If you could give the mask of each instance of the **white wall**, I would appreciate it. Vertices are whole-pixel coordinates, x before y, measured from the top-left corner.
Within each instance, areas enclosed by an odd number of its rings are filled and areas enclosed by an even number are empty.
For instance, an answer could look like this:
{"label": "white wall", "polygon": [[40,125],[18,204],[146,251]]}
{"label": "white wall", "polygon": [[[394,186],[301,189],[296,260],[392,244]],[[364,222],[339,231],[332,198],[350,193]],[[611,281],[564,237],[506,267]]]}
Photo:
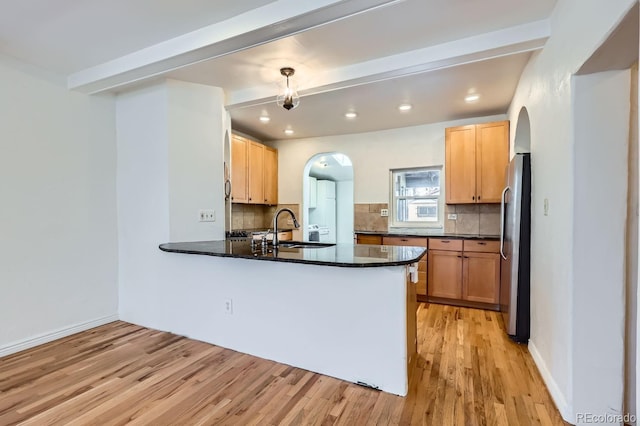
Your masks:
{"label": "white wall", "polygon": [[574,127],[573,264],[573,304],[572,308],[573,336],[573,408],[576,413],[619,414],[623,413],[624,370],[625,348],[625,243],[627,208],[627,174],[630,106],[630,70],[606,72],[574,77],[573,94]]}
{"label": "white wall", "polygon": [[335,151],[347,155],[353,163],[354,175],[354,203],[384,203],[389,201],[389,169],[440,165],[444,165],[444,128],[454,126],[492,121],[505,120],[505,115],[491,116],[374,132],[304,139],[275,141],[268,144],[278,149],[279,163],[288,167],[279,167],[279,203],[290,204],[302,203],[302,186],[304,169],[309,159],[318,153]]}
{"label": "white wall", "polygon": [[[522,75],[509,111],[509,118],[514,124],[522,106],[527,107],[531,126],[532,178],[531,337],[529,348],[564,418],[573,422],[572,353],[570,343],[572,339],[572,327],[582,326],[572,323],[571,310],[573,295],[573,202],[574,182],[573,175],[574,145],[571,77],[590,56],[635,2],[631,0],[602,1],[596,0],[559,0],[551,18],[552,35],[542,51],[533,55]],[[549,216],[543,215],[543,201],[546,197],[549,201]],[[601,235],[594,231],[591,244],[598,244]],[[516,126],[511,125],[512,141]]]}
{"label": "white wall", "polygon": [[[223,148],[226,119],[220,90],[208,86],[170,81],[163,83],[118,96],[117,106],[119,258],[120,271],[119,278],[120,314],[122,319],[137,323],[140,306],[153,302],[156,295],[154,281],[147,278],[158,274],[161,261],[158,244],[171,241],[224,240]],[[216,208],[216,222],[204,223],[198,221],[197,212],[201,208]],[[162,328],[162,322],[144,324],[154,328]],[[171,312],[171,305],[161,305]]]}
{"label": "white wall", "polygon": [[[224,239],[225,222],[224,201],[224,143],[226,119],[226,111],[219,108],[224,101],[224,93],[220,88],[171,80],[166,81],[167,90],[167,119],[169,151],[169,203],[171,223],[170,232],[171,241],[192,241],[206,239]],[[216,213],[216,222],[199,222],[197,218],[199,209],[214,209]]]}
{"label": "white wall", "polygon": [[115,112],[113,97],[89,96],[67,91],[62,79],[51,78],[44,73],[6,58],[0,58],[0,200],[0,356],[116,319],[117,309],[117,259]]}
{"label": "white wall", "polygon": [[628,191],[626,241],[626,280],[627,284],[626,293],[626,312],[627,316],[626,327],[626,352],[625,411],[637,417],[636,388],[638,382],[636,378],[637,336],[638,329],[637,324],[638,318],[637,314],[638,256],[638,218],[640,182],[639,177],[638,124],[638,63],[631,68],[631,79],[629,149]]}

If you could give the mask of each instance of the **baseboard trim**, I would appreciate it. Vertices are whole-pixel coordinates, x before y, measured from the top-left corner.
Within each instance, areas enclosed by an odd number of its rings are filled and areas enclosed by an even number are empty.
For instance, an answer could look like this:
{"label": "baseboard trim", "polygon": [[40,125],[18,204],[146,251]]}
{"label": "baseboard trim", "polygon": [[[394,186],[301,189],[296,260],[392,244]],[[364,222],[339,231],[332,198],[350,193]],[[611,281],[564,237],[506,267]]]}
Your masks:
{"label": "baseboard trim", "polygon": [[528,349],[534,361],[551,396],[563,419],[570,424],[574,424],[575,420],[573,417],[572,409],[553,377],[546,365],[543,359],[532,340],[529,340]]}
{"label": "baseboard trim", "polygon": [[4,346],[0,346],[0,357],[6,356],[47,343],[65,337],[103,325],[119,320],[118,314],[115,314],[66,327],[60,328],[56,330],[33,337]]}

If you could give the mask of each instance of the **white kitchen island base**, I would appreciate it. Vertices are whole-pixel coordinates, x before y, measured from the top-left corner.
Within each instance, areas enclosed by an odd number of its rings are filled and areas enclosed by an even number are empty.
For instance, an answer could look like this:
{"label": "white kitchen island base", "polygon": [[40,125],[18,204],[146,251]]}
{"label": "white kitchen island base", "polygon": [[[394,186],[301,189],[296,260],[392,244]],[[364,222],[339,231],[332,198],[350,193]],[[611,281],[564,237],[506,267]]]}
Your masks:
{"label": "white kitchen island base", "polygon": [[[120,290],[120,314],[122,320],[143,326],[174,333],[271,360],[353,382],[360,382],[387,392],[405,396],[408,390],[409,361],[415,352],[415,291],[406,274],[407,266],[361,267],[343,267],[158,252],[152,265],[126,264]],[[225,309],[230,302],[231,312]]]}

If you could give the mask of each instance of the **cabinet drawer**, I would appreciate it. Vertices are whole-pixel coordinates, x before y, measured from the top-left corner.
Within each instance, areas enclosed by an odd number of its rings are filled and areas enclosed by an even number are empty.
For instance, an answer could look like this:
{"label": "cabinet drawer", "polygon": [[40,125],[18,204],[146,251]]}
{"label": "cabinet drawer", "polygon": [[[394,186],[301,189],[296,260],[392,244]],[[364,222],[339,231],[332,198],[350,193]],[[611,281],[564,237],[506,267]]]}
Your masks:
{"label": "cabinet drawer", "polygon": [[464,251],[475,252],[495,253],[499,253],[500,245],[500,241],[486,240],[465,240],[463,245]]}
{"label": "cabinet drawer", "polygon": [[385,245],[408,246],[423,247],[427,248],[427,239],[418,237],[392,237],[384,236],[382,240],[382,244]]}
{"label": "cabinet drawer", "polygon": [[463,247],[463,240],[459,239],[435,238],[429,238],[429,250],[441,250],[458,251],[462,251]]}
{"label": "cabinet drawer", "polygon": [[357,234],[356,241],[357,239],[357,244],[361,244],[378,245],[382,244],[382,237],[378,235],[361,234]]}

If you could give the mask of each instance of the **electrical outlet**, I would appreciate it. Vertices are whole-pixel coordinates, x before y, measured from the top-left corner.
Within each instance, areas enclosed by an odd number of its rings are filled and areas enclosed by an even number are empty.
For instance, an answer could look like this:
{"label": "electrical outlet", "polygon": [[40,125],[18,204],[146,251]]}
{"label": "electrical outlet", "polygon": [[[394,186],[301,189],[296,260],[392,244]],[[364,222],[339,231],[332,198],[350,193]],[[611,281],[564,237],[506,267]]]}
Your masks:
{"label": "electrical outlet", "polygon": [[448,217],[448,220],[457,220],[457,214],[453,213],[449,213],[447,217]]}
{"label": "electrical outlet", "polygon": [[215,210],[211,209],[200,209],[198,213],[198,217],[200,222],[215,222]]}
{"label": "electrical outlet", "polygon": [[544,216],[548,216],[549,210],[549,201],[546,197],[544,200]]}
{"label": "electrical outlet", "polygon": [[383,217],[388,217],[389,215],[389,210],[387,209],[381,209],[380,212],[380,216]]}
{"label": "electrical outlet", "polygon": [[233,314],[233,304],[232,299],[226,299],[224,302],[224,311],[225,313],[230,315]]}

